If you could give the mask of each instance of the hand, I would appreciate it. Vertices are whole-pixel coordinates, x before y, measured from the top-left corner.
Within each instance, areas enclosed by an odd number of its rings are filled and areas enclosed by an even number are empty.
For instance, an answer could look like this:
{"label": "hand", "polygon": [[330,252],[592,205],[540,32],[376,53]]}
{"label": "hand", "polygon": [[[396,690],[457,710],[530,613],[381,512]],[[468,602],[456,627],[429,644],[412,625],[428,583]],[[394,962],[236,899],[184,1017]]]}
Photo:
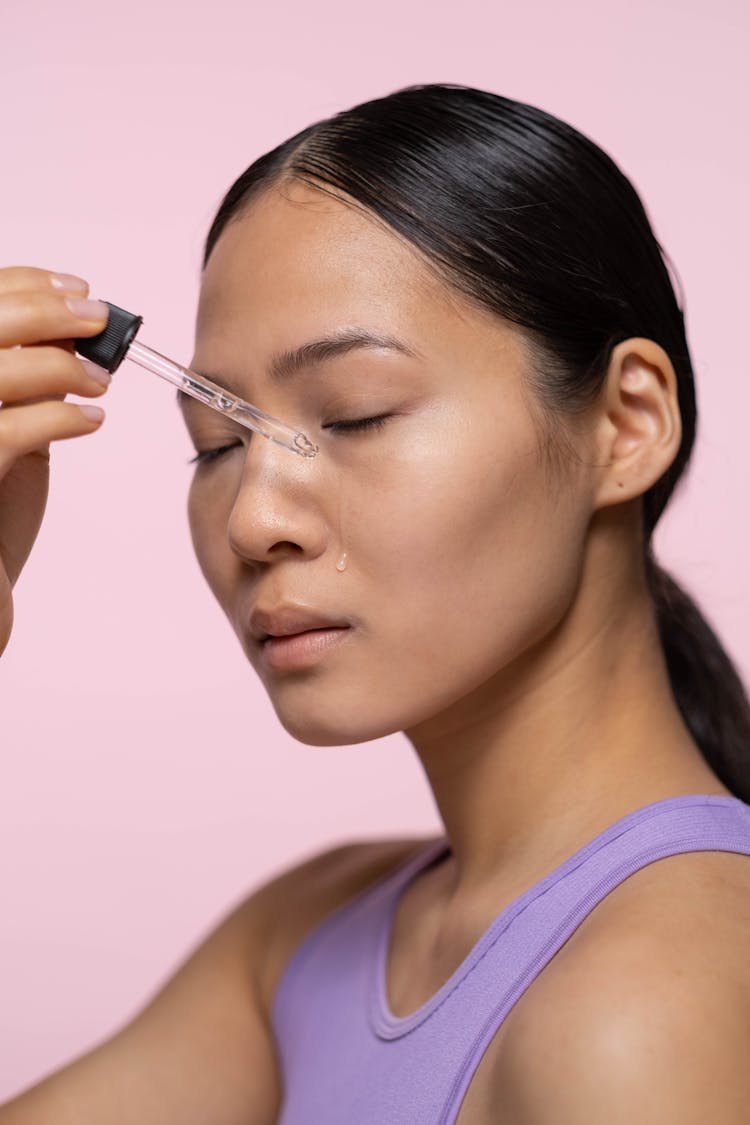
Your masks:
{"label": "hand", "polygon": [[85,308],[89,285],[75,277],[31,267],[0,268],[0,655],[8,644],[13,622],[12,589],[36,540],[46,506],[49,482],[50,442],[96,432],[105,416],[100,409],[96,418],[84,413],[95,408],[63,402],[67,394],[95,397],[105,392],[109,377],[102,370],[100,382],[74,353],[73,338],[97,335],[105,328],[108,312],[105,304],[95,301]]}

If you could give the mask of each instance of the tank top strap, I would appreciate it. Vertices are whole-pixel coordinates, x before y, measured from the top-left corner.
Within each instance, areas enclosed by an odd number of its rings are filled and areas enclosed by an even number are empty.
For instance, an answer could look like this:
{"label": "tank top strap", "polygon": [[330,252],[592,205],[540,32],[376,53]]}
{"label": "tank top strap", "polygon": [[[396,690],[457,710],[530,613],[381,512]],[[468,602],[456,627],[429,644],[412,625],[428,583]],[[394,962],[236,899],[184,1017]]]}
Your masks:
{"label": "tank top strap", "polygon": [[[661,858],[697,851],[723,851],[750,856],[750,806],[737,797],[717,795],[686,795],[657,801],[621,818],[505,909],[481,940],[488,943],[488,958],[484,978],[485,988],[495,991],[495,1002],[475,1032],[474,1040],[455,1076],[450,1097],[446,1101],[439,1125],[454,1121],[479,1061],[510,1011],[549,962],[597,905],[629,876]],[[466,993],[460,1006],[470,999]],[[459,1010],[452,1015],[461,1019]]]}

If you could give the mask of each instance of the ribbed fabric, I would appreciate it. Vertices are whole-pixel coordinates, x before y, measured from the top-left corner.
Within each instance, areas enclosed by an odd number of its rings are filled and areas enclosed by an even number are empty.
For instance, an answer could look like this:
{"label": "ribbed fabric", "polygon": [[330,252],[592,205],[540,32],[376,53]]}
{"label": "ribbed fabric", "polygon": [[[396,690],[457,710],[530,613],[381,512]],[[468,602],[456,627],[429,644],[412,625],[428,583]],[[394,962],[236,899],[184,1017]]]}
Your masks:
{"label": "ribbed fabric", "polygon": [[274,1001],[273,1021],[281,1058],[284,1099],[279,1125],[442,1125],[454,1122],[467,1089],[484,1052],[513,1005],[596,905],[630,875],[660,858],[684,852],[714,850],[750,854],[750,806],[735,797],[692,795],[664,799],[632,812],[614,823],[502,910],[449,980],[418,1011],[398,1019],[389,1010],[386,995],[386,965],[392,922],[400,894],[417,875],[449,850],[445,839],[430,846],[322,921],[302,942],[287,965]]}

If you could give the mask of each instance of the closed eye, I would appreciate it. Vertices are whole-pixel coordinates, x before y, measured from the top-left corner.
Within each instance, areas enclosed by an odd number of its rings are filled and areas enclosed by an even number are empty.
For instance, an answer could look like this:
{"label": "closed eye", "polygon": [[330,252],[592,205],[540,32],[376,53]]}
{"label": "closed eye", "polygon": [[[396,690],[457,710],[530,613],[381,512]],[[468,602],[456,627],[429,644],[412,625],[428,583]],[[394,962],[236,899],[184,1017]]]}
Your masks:
{"label": "closed eye", "polygon": [[322,427],[324,429],[329,429],[335,432],[344,432],[352,430],[358,430],[377,429],[383,426],[392,415],[388,414],[382,414],[382,415],[360,419],[334,422]]}
{"label": "closed eye", "polygon": [[201,464],[208,463],[217,459],[225,452],[242,444],[236,441],[216,448],[198,452],[195,457],[191,458],[187,464]]}
{"label": "closed eye", "polygon": [[[359,419],[347,420],[330,423],[321,428],[337,432],[372,430],[381,428],[394,415],[388,414]],[[210,463],[216,460],[229,450],[242,444],[236,441],[216,448],[198,452],[195,457],[189,459],[188,464],[203,464]]]}

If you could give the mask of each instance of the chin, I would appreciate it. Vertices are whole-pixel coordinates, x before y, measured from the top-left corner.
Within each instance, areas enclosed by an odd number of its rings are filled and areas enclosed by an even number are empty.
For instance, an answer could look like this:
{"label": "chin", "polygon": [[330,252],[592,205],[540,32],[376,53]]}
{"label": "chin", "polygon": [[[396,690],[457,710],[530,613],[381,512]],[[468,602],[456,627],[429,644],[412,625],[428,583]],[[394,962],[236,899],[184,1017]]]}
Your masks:
{"label": "chin", "polygon": [[315,716],[308,713],[296,716],[283,712],[277,708],[276,713],[281,724],[288,734],[301,743],[312,746],[339,746],[354,745],[376,740],[400,730],[397,726],[384,726],[382,722],[367,725],[361,721],[348,723],[339,716],[334,719],[328,716]]}

